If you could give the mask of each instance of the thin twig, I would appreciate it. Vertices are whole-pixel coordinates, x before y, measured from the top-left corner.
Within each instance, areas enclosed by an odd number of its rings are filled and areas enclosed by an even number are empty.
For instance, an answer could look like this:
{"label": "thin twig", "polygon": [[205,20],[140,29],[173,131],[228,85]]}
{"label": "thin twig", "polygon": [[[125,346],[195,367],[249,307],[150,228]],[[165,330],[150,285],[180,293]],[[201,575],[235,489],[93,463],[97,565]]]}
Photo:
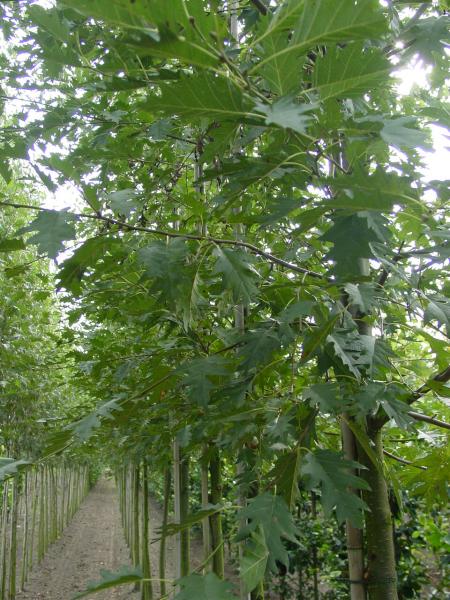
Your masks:
{"label": "thin twig", "polygon": [[404,459],[393,454],[386,450],[383,450],[383,454],[390,458],[399,462],[402,464],[412,466],[421,470],[427,470],[427,468],[423,466],[415,464],[414,462]]}
{"label": "thin twig", "polygon": [[406,26],[405,29],[406,30],[410,29],[420,18],[431,5],[431,2],[423,2],[418,8],[413,16],[411,17]]}
{"label": "thin twig", "polygon": [[440,420],[414,411],[409,411],[408,414],[410,416],[414,419],[418,421],[422,421],[442,428],[450,430],[450,424],[446,422]]}
{"label": "thin twig", "polygon": [[[406,400],[407,404],[411,404],[429,392],[432,388],[426,383],[421,386],[414,392],[412,393],[410,397]],[[439,382],[444,383],[448,382],[450,379],[450,366],[445,369],[433,377],[432,377],[431,381]]]}
{"label": "thin twig", "polygon": [[[99,213],[95,214],[67,213],[67,214],[80,219],[89,219],[101,221],[109,224],[113,224],[129,231],[137,231],[164,237],[169,238],[179,238],[192,240],[203,241],[218,245],[227,245],[245,248],[254,254],[265,258],[270,262],[284,267],[292,271],[313,277],[321,280],[330,281],[326,276],[319,273],[296,265],[277,257],[253,244],[244,241],[220,238],[197,234],[189,234],[172,231],[166,231],[158,229],[132,225],[122,221],[110,217],[106,217]],[[0,202],[0,206],[7,206],[15,208],[21,208],[46,212],[54,212],[54,209],[32,206],[18,203]]]}
{"label": "thin twig", "polygon": [[[433,389],[429,386],[428,381],[411,393],[409,397],[405,399],[406,404],[410,405],[425,395]],[[376,428],[380,428],[390,420],[388,416],[381,407],[376,415],[371,420],[373,424]],[[450,366],[445,369],[428,380],[431,381],[445,383],[450,380]]]}
{"label": "thin twig", "polygon": [[268,12],[268,8],[267,7],[262,0],[251,0],[252,4],[256,7],[261,14],[265,16]]}
{"label": "thin twig", "polygon": [[[391,270],[385,267],[384,266],[378,282],[378,287],[384,287],[384,286],[389,275],[391,271]],[[402,258],[401,251],[404,245],[404,241],[402,241],[400,245],[399,249],[397,253],[393,258],[392,261],[394,264],[396,263]]]}

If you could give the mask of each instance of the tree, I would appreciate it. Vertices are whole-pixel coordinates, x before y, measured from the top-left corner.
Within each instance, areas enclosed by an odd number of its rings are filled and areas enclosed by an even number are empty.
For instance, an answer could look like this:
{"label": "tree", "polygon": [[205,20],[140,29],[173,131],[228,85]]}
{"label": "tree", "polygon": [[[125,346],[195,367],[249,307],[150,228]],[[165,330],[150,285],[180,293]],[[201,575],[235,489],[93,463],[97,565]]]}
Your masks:
{"label": "tree", "polygon": [[[239,47],[230,39],[227,6],[217,1],[60,0],[50,9],[34,3],[4,7],[4,30],[10,46],[3,70],[8,94],[19,97],[25,108],[4,134],[3,158],[26,160],[32,148],[30,164],[48,189],[70,181],[82,198],[81,208],[39,211],[24,239],[54,259],[69,239],[80,244],[58,269],[59,286],[71,299],[79,349],[74,353],[85,375],[79,384],[100,400],[98,409],[66,430],[64,441],[87,438],[103,426],[119,428],[126,421],[130,448],[147,432],[157,430],[158,439],[178,438],[188,453],[213,442],[245,465],[241,483],[256,497],[245,509],[243,567],[259,564],[275,571],[275,560],[285,561],[278,532],[256,529],[256,508],[271,488],[293,507],[299,482],[320,492],[324,511],[364,531],[367,547],[366,585],[371,600],[397,598],[388,486],[394,483],[384,462],[382,433],[387,424],[415,430],[409,406],[428,394],[445,395],[450,374],[445,341],[450,320],[444,275],[448,257],[445,184],[421,177],[422,150],[430,149],[429,123],[447,124],[444,106],[446,18],[439,6],[402,2],[327,0],[246,3],[239,15]],[[394,71],[415,61],[430,66],[429,88],[401,97],[395,89]],[[325,434],[330,416],[344,423],[356,454],[346,461]],[[404,347],[412,342],[421,358],[431,351],[432,361],[416,364]],[[236,305],[246,312],[244,331],[232,327]],[[252,570],[251,587],[255,590],[266,570]],[[288,518],[275,495],[278,518]],[[363,594],[362,585],[354,585],[351,592]]]}

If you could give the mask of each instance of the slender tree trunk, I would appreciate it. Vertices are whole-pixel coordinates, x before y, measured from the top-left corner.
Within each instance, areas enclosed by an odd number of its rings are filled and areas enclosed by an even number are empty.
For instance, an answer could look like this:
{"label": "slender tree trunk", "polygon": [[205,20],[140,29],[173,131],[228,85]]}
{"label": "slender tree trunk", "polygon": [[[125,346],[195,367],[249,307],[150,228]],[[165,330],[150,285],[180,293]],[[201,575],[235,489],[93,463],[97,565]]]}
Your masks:
{"label": "slender tree trunk", "polygon": [[165,528],[167,527],[169,511],[169,507],[171,488],[171,471],[169,466],[165,469],[164,478],[164,497],[163,510],[162,531],[163,529],[162,537],[160,541],[159,564],[160,594],[163,598],[166,594],[166,573],[165,569],[166,555],[166,539]]}
{"label": "slender tree trunk", "polygon": [[144,582],[141,587],[141,600],[152,600],[153,596],[153,592],[151,578],[151,568],[149,552],[149,496],[148,473],[148,467],[144,459],[142,470],[143,478],[143,487],[142,491],[143,495],[143,505],[142,516],[143,520],[142,531],[142,557],[141,561],[144,578],[148,579],[151,581]]}
{"label": "slender tree trunk", "polygon": [[[189,516],[189,455],[182,453],[180,480],[180,511],[181,521],[183,521]],[[181,576],[187,576],[190,572],[190,528],[185,528],[181,533]]]}
{"label": "slender tree trunk", "polygon": [[71,494],[72,483],[73,475],[72,470],[69,465],[68,470],[67,491],[67,502],[65,512],[65,525],[66,527],[70,519]]}
{"label": "slender tree trunk", "polygon": [[1,555],[2,559],[0,569],[1,569],[0,586],[0,600],[5,600],[7,591],[6,589],[8,557],[8,508],[9,486],[9,482],[7,479],[3,485],[2,519],[2,537],[1,542],[2,550]]}
{"label": "slender tree trunk", "polygon": [[42,560],[45,552],[44,545],[45,510],[45,490],[44,471],[41,467],[39,474],[39,508],[38,531],[38,551],[37,556],[38,564]]}
{"label": "slender tree trunk", "polygon": [[44,556],[49,546],[49,531],[50,527],[49,502],[50,502],[49,495],[49,479],[48,466],[46,465],[43,470],[44,478],[44,515],[43,538],[43,556]]}
{"label": "slender tree trunk", "polygon": [[[230,20],[230,25],[229,27],[233,46],[238,48],[239,42],[238,11],[239,11],[239,0],[231,0],[227,4],[229,8]],[[234,322],[235,328],[242,334],[245,330],[245,309],[243,304],[235,306]],[[241,577],[239,584],[240,584],[239,596],[240,600],[248,600],[254,597],[254,593],[250,594],[245,591],[245,586]],[[241,239],[243,232],[242,227],[238,224],[234,227],[235,239]],[[246,507],[247,501],[246,496],[242,490],[239,491],[239,502],[242,507]],[[239,462],[237,466],[238,475],[245,471],[245,463]],[[243,543],[239,544],[239,558],[241,562],[243,552]],[[238,213],[242,209],[239,207],[235,207],[234,212]],[[241,522],[240,527],[245,526],[245,522]]]}
{"label": "slender tree trunk", "polygon": [[[392,525],[392,517],[388,495],[388,488],[384,476],[379,467],[372,462],[362,449],[358,448],[359,461],[368,468],[360,474],[370,486],[370,490],[362,494],[369,508],[365,515],[367,552],[367,585],[369,600],[398,600],[397,585],[396,564]],[[377,456],[379,465],[383,464],[383,453],[382,430],[367,418],[367,432]],[[372,335],[371,327],[361,317],[357,320],[359,332],[366,335]],[[361,266],[361,273],[366,276],[370,273],[368,260],[360,258]]]}
{"label": "slender tree trunk", "polygon": [[[350,600],[366,600],[366,591],[364,583],[364,555],[363,530],[353,526],[350,520],[346,520],[345,526],[346,530],[346,537],[350,591]],[[358,453],[356,440],[354,435],[346,422],[347,416],[343,415],[341,422],[342,446],[345,458],[352,461],[358,461]],[[362,319],[363,315],[358,315],[357,312],[350,307],[350,312],[357,325],[359,334],[364,335],[371,336],[372,332],[371,327]],[[370,269],[368,259],[359,259],[358,264],[360,274],[364,276],[370,276]],[[348,166],[342,155],[341,160],[344,166]],[[346,297],[343,298],[344,304],[346,304]],[[355,490],[351,491],[355,494],[359,493]]]}
{"label": "slender tree trunk", "polygon": [[[313,573],[313,588],[314,600],[319,600],[318,574],[318,563],[317,546],[315,538],[312,542]],[[315,491],[311,491],[311,514],[314,521],[317,519],[317,501]]]}
{"label": "slender tree trunk", "polygon": [[[360,474],[369,483],[370,491],[364,492],[363,496],[369,509],[365,514],[367,550],[367,575],[369,600],[397,600],[397,580],[395,555],[392,526],[392,517],[388,495],[388,488],[383,474],[378,466],[373,464],[362,448],[358,448],[358,459],[368,468]],[[383,449],[381,428],[377,427],[368,417],[367,422],[367,432],[373,444],[379,465],[383,465]],[[371,327],[364,319],[364,315],[354,315],[360,335],[372,335]],[[360,271],[363,276],[370,276],[369,260],[365,259],[360,259]]]}
{"label": "slender tree trunk", "polygon": [[[180,445],[176,439],[173,443],[173,481],[174,503],[174,522],[180,524],[182,519],[181,516],[181,452]],[[181,534],[179,531],[175,536],[175,579],[179,579],[182,575],[182,570],[181,565],[182,561]]]}
{"label": "slender tree trunk", "polygon": [[57,538],[57,493],[55,475],[55,469],[53,465],[49,469],[49,487],[50,521],[50,543],[54,542]]}
{"label": "slender tree trunk", "polygon": [[[302,556],[303,550],[300,546],[296,552],[296,556],[297,562],[296,566],[297,570],[297,579],[298,587],[297,600],[303,600],[303,569]],[[301,517],[301,493],[298,501],[297,510],[297,518],[300,523]]]}
{"label": "slender tree trunk", "polygon": [[133,468],[133,503],[133,541],[132,552],[133,564],[137,567],[140,563],[140,542],[139,519],[139,482],[140,470],[138,465],[134,465]]}
{"label": "slender tree trunk", "polygon": [[[363,530],[353,526],[351,522],[347,520],[345,525],[346,529],[346,537],[348,561],[348,568],[350,584],[350,596],[351,600],[366,600],[366,594],[364,578]],[[348,460],[357,461],[358,457],[354,435],[345,421],[341,419],[342,444],[345,458]],[[354,494],[357,491],[352,490]]]}
{"label": "slender tree trunk", "polygon": [[[388,488],[383,474],[360,448],[360,461],[367,467],[361,474],[370,486],[370,490],[363,493],[363,497],[369,508],[365,515],[367,551],[367,585],[369,600],[398,600],[396,566],[393,535],[392,518],[388,494]],[[380,428],[372,425],[369,420],[368,427],[368,434],[381,465],[383,460],[383,453],[382,432]]]}
{"label": "slender tree trunk", "polygon": [[252,591],[250,595],[251,599],[252,600],[264,600],[264,583],[260,582],[255,590]]}
{"label": "slender tree trunk", "polygon": [[25,583],[27,574],[27,570],[29,547],[29,499],[30,501],[29,477],[27,472],[25,472],[24,479],[24,491],[23,495],[24,503],[23,529],[22,550],[21,576],[20,579],[20,589],[23,590]]}
{"label": "slender tree trunk", "polygon": [[126,468],[124,465],[119,471],[119,478],[120,500],[122,526],[126,537],[127,533],[126,532]]}
{"label": "slender tree trunk", "polygon": [[13,482],[12,490],[11,513],[10,546],[9,569],[9,583],[8,596],[9,600],[14,600],[16,593],[16,579],[17,557],[17,533],[18,517],[19,495],[19,475],[15,475]]}
{"label": "slender tree trunk", "polygon": [[[189,456],[184,454],[181,449],[176,439],[173,446],[174,452],[174,511],[175,523],[180,523],[187,518],[189,511]],[[175,578],[178,579],[189,574],[190,568],[190,529],[185,529],[176,535],[176,549]]]}
{"label": "slender tree trunk", "polygon": [[[205,509],[209,503],[209,487],[208,464],[208,457],[206,449],[203,453],[201,464],[201,498],[202,508]],[[202,536],[204,559],[205,566],[204,571],[208,571],[210,567],[210,560],[209,559],[211,551],[210,519],[207,517],[202,520]]]}
{"label": "slender tree trunk", "polygon": [[[219,578],[224,579],[224,547],[222,527],[222,520],[220,512],[210,516],[213,559],[213,571]],[[211,495],[211,500],[212,504],[219,504],[222,500],[222,490],[221,467],[220,455],[219,451],[215,446],[210,461]]]}
{"label": "slender tree trunk", "polygon": [[60,472],[60,478],[59,478],[61,490],[60,514],[59,521],[59,534],[61,534],[64,528],[65,510],[66,485],[66,470],[65,465],[62,465]]}
{"label": "slender tree trunk", "polygon": [[34,559],[35,533],[36,527],[36,521],[37,511],[39,500],[38,475],[38,472],[39,471],[35,470],[34,474],[32,490],[31,491],[32,505],[31,510],[32,514],[31,521],[31,525],[30,546],[28,560],[28,571],[32,570]]}
{"label": "slender tree trunk", "polygon": [[[260,476],[256,477],[257,473],[256,466],[257,456],[254,450],[251,455],[251,461],[249,466],[253,471],[255,475],[255,479],[254,480],[249,488],[248,494],[248,498],[253,498],[257,496],[259,492],[260,488],[260,484],[259,477]],[[264,580],[262,580],[254,590],[250,594],[251,600],[264,600],[265,595],[264,590]]]}

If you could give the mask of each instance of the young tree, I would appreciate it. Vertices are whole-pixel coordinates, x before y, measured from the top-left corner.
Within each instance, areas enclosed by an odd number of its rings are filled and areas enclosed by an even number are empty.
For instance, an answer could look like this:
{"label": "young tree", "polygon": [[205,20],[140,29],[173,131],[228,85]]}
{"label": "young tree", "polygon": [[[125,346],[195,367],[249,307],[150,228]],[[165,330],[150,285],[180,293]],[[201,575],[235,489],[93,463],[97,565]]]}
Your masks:
{"label": "young tree", "polygon": [[[429,123],[446,124],[444,105],[446,17],[440,5],[370,0],[287,0],[275,3],[247,2],[240,9],[237,25],[238,45],[230,34],[228,4],[214,0],[59,0],[49,9],[36,3],[3,7],[3,27],[10,47],[3,69],[8,93],[24,108],[4,135],[3,158],[28,160],[48,189],[71,182],[83,200],[68,211],[41,210],[27,228],[34,235],[26,240],[55,259],[67,240],[77,239],[81,244],[59,267],[59,286],[76,304],[71,321],[84,317],[74,335],[79,336],[81,365],[90,371],[82,382],[103,403],[98,410],[66,431],[63,443],[90,436],[102,423],[118,428],[126,417],[128,427],[144,410],[146,427],[158,427],[167,441],[175,435],[189,454],[212,441],[244,465],[241,484],[250,502],[240,511],[241,574],[246,590],[260,596],[265,573],[288,561],[281,538],[296,539],[288,508],[296,503],[299,477],[305,487],[319,491],[326,515],[332,512],[360,539],[362,530],[367,548],[363,578],[361,554],[350,573],[352,598],[396,600],[397,586],[388,489],[394,482],[384,460],[383,431],[392,424],[415,431],[411,404],[430,394],[445,395],[450,374],[445,338],[449,322],[444,273],[448,258],[445,184],[423,179],[423,150],[430,149]],[[428,69],[428,85],[402,97],[396,88],[395,72],[413,64]],[[343,425],[345,459],[326,434],[330,419]],[[418,368],[404,351],[410,342],[433,358]],[[228,597],[224,586],[209,573],[217,598]],[[203,586],[196,577],[185,580],[179,598],[192,586]],[[428,469],[423,479],[437,475]]]}

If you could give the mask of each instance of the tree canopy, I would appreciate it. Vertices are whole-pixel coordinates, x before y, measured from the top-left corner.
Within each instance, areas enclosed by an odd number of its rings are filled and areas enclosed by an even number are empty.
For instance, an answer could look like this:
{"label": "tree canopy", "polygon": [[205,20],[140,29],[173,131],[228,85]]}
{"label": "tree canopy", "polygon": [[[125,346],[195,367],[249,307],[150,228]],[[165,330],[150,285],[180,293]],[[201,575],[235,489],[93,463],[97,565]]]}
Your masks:
{"label": "tree canopy", "polygon": [[[225,458],[245,466],[238,479],[249,501],[235,517],[248,523],[237,536],[247,544],[240,568],[249,590],[256,588],[266,572],[287,561],[282,539],[296,540],[290,514],[302,488],[319,492],[324,512],[365,533],[370,551],[380,502],[388,511],[386,482],[399,497],[402,485],[433,503],[446,501],[446,427],[435,430],[430,420],[448,421],[450,303],[448,299],[448,187],[445,181],[423,178],[424,153],[432,148],[431,126],[447,127],[448,17],[443,3],[365,0],[303,0],[228,2],[213,0],[59,0],[1,4],[3,40],[0,66],[4,115],[0,146],[2,184],[0,206],[15,217],[1,232],[0,251],[22,257],[17,268],[5,263],[0,286],[11,286],[23,276],[33,288],[35,277],[25,258],[31,247],[54,262],[57,294],[64,304],[63,334],[69,344],[68,359],[77,373],[71,381],[84,409],[91,402],[96,408],[48,437],[40,455],[62,451],[70,444],[96,440],[124,454],[151,454],[156,465],[167,463],[174,438],[187,454],[201,453],[207,444],[218,448]],[[182,580],[179,597],[232,598],[227,586],[210,575]],[[393,578],[378,556],[369,560],[369,598],[396,598],[395,582],[377,592],[379,577]],[[31,189],[63,199],[65,209],[49,208],[14,192],[18,176]],[[401,96],[397,84],[402,68],[424,69],[428,83]],[[341,451],[340,428],[348,428],[357,448],[353,456]],[[29,337],[29,326],[22,324],[21,335]]]}

